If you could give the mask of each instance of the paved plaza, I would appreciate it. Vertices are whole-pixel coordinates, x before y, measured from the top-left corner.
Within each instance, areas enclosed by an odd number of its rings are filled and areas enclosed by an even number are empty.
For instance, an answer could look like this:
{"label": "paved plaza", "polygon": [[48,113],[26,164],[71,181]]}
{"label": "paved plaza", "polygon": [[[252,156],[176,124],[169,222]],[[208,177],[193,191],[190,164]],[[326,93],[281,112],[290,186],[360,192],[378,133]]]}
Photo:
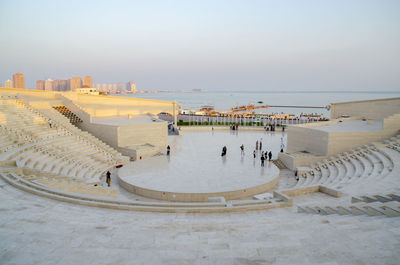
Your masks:
{"label": "paved plaza", "polygon": [[[172,264],[248,264],[252,265],[265,264],[400,264],[400,227],[399,218],[388,218],[383,216],[351,215],[331,215],[303,214],[297,212],[297,205],[311,205],[319,201],[329,204],[348,201],[351,197],[344,193],[342,198],[337,199],[321,193],[296,197],[293,207],[236,213],[201,214],[167,213],[150,213],[97,208],[65,203],[33,195],[17,189],[0,179],[0,264]],[[171,159],[164,168],[143,159],[143,177],[147,169],[162,176],[162,171],[169,168],[182,178],[184,174],[177,168],[193,166],[195,170],[202,170],[201,164],[211,156],[209,167],[204,167],[204,173],[219,172],[227,165],[243,167],[245,171],[253,170],[260,176],[260,164],[253,166],[248,149],[254,145],[254,141],[263,136],[263,144],[275,151],[279,146],[282,133],[250,132],[240,132],[236,135],[228,131],[220,132],[201,132],[187,132],[181,137],[171,137],[170,142],[172,149]],[[221,163],[220,150],[222,145],[228,145],[228,155],[226,164]],[[240,162],[241,156],[239,147],[242,143],[247,147],[243,165]],[[384,181],[396,183],[395,179],[396,171]],[[201,152],[206,152],[207,156],[200,156]],[[118,185],[114,177],[112,185]],[[188,152],[192,148],[199,152]],[[167,159],[163,156],[155,159]]]}
{"label": "paved plaza", "polygon": [[[279,132],[249,131],[225,131],[215,130],[213,131],[184,131],[182,136],[171,136],[169,140],[171,148],[171,156],[157,156],[129,163],[119,170],[119,176],[126,181],[134,185],[148,189],[175,192],[217,192],[230,191],[257,186],[266,183],[279,174],[277,167],[271,162],[265,162],[265,166],[261,168],[260,151],[256,151],[256,159],[253,155],[256,142],[262,140],[262,151],[272,151],[274,159],[278,156],[281,140],[286,141],[286,134]],[[221,153],[223,145],[227,147],[227,155],[222,157]],[[244,153],[242,154],[240,146],[244,144]]]}
{"label": "paved plaza", "polygon": [[324,264],[328,265],[345,264],[400,264],[400,224],[398,218],[329,215],[325,216],[296,213],[295,207],[274,210],[226,214],[171,214],[122,211],[88,207],[59,202],[36,196],[16,189],[0,180],[0,256],[1,264],[122,264],[253,264]]}

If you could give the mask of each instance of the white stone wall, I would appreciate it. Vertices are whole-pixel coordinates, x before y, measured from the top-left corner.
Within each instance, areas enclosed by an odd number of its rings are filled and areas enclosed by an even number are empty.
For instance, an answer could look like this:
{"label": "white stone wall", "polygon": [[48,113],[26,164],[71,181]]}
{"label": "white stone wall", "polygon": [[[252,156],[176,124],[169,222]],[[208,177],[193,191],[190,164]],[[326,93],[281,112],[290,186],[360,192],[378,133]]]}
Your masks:
{"label": "white stone wall", "polygon": [[121,126],[118,129],[118,147],[126,147],[138,145],[142,145],[149,144],[154,146],[163,148],[167,146],[168,136],[168,131],[167,122],[151,122],[143,124],[136,124]]}
{"label": "white stone wall", "polygon": [[392,98],[388,99],[369,100],[352,102],[336,103],[331,103],[331,118],[334,119],[341,117],[341,115],[358,116],[364,117],[368,119],[379,119],[381,120],[391,115],[396,113],[400,113],[400,98]]}
{"label": "white stone wall", "polygon": [[[400,114],[394,114],[383,120],[383,129],[379,131],[349,132],[327,132],[315,129],[319,124],[296,125],[288,127],[287,154],[280,154],[279,157],[284,164],[290,169],[295,169],[296,167],[303,166],[325,159],[327,157],[341,153],[372,142],[379,142],[394,136],[400,134]],[[314,155],[310,157],[294,156],[289,153],[296,152],[299,151],[306,151]],[[335,124],[337,120],[333,120],[319,125]]]}
{"label": "white stone wall", "polygon": [[123,116],[130,114],[135,115],[141,115],[150,113],[153,114],[157,114],[161,112],[173,113],[173,102],[157,100],[122,97],[105,96],[87,95],[72,93],[63,93],[63,95],[71,100],[82,108],[93,117],[100,117]]}
{"label": "white stone wall", "polygon": [[286,153],[279,153],[278,155],[279,159],[283,162],[286,167],[291,170],[295,170],[297,167],[306,166],[307,166],[313,163],[321,161],[327,158],[327,156],[315,156],[299,157],[295,157],[290,154]]}
{"label": "white stone wall", "polygon": [[328,150],[328,143],[329,137],[328,132],[317,130],[310,128],[294,126],[290,126],[288,130],[287,144],[288,152],[303,151],[307,151],[316,155],[320,155],[322,156],[327,154]]}
{"label": "white stone wall", "polygon": [[95,124],[85,121],[83,121],[83,122],[79,124],[79,128],[90,133],[112,147],[118,150],[118,126],[107,125],[99,124]]}

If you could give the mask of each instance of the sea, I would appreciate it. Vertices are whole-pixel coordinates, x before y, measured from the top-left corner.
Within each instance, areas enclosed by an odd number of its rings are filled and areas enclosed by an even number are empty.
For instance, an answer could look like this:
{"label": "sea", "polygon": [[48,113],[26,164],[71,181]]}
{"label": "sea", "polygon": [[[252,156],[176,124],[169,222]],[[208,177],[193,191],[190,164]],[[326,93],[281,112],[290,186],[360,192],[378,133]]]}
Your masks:
{"label": "sea", "polygon": [[[387,98],[400,97],[400,90],[398,91],[392,91],[384,92],[380,91],[356,92],[351,91],[329,92],[317,92],[313,91],[293,92],[262,92],[258,91],[250,92],[224,91],[212,92],[208,91],[202,92],[165,92],[137,94],[122,94],[117,96],[153,99],[171,101],[175,101],[181,105],[182,109],[192,109],[196,110],[206,105],[211,105],[217,110],[225,111],[237,106],[253,104],[258,105],[279,106],[259,109],[258,108],[257,113],[283,113],[288,114],[315,113],[325,115],[329,115],[329,111],[325,108],[306,108],[300,106],[326,107],[332,103]],[[290,107],[291,108],[279,107],[280,106],[298,106],[298,108]]]}

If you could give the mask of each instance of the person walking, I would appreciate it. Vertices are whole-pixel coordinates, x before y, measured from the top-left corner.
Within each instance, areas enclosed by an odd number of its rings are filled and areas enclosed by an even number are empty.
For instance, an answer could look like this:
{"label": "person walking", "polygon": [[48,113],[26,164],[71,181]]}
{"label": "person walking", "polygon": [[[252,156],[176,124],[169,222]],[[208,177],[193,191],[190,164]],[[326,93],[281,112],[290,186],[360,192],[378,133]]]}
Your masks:
{"label": "person walking", "polygon": [[168,144],[167,149],[167,156],[170,155],[170,146]]}
{"label": "person walking", "polygon": [[258,150],[258,139],[256,142],[256,150]]}
{"label": "person walking", "polygon": [[259,141],[260,149],[261,151],[262,149],[262,138],[260,138],[260,143]]}
{"label": "person walking", "polygon": [[50,118],[48,122],[50,128],[52,128],[52,120]]}
{"label": "person walking", "polygon": [[106,177],[106,182],[108,185],[108,187],[110,187],[111,177],[111,173],[108,171],[107,170]]}
{"label": "person walking", "polygon": [[243,143],[240,147],[241,151],[241,155],[244,155],[244,147]]}
{"label": "person walking", "polygon": [[261,166],[264,167],[264,162],[265,160],[264,156],[261,156]]}
{"label": "person walking", "polygon": [[269,160],[270,162],[272,157],[272,152],[271,150],[268,154]]}
{"label": "person walking", "polygon": [[253,154],[254,160],[256,157],[256,149],[255,151],[254,149]]}
{"label": "person walking", "polygon": [[227,151],[227,149],[225,145],[222,149],[222,153],[221,156],[225,156]]}

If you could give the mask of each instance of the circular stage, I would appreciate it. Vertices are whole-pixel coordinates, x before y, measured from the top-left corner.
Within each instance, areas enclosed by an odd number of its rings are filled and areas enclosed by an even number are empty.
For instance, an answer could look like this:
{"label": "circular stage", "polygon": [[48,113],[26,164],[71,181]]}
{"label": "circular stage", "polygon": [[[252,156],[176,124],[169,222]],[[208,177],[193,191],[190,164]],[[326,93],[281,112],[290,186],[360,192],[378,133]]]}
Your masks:
{"label": "circular stage", "polygon": [[[139,195],[160,200],[187,202],[205,202],[211,197],[218,197],[223,196],[226,200],[247,198],[253,195],[269,191],[276,187],[279,181],[279,169],[271,162],[266,161],[265,166],[261,168],[260,152],[255,153],[257,157],[253,159],[253,152],[256,141],[262,138],[263,150],[273,151],[273,158],[277,157],[280,147],[282,133],[276,133],[260,131],[241,131],[235,132],[214,130],[216,131],[184,131],[183,136],[174,136],[169,138],[169,143],[171,147],[171,156],[162,155],[129,163],[118,171],[120,185],[126,189]],[[221,157],[222,146],[227,146],[227,156]],[[240,145],[244,144],[245,152],[241,154]]]}

